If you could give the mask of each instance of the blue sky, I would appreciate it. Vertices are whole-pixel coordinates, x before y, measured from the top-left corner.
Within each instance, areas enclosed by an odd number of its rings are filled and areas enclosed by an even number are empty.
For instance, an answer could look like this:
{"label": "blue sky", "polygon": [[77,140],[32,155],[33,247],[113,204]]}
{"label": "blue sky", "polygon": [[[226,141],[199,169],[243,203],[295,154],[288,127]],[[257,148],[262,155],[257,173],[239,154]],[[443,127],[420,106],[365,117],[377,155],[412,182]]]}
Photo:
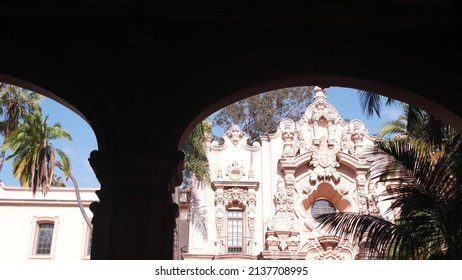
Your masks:
{"label": "blue sky", "polygon": [[[327,102],[333,105],[337,110],[337,111],[342,118],[351,120],[358,119],[364,123],[370,134],[377,134],[379,131],[382,124],[390,120],[397,119],[403,112],[399,104],[397,103],[391,106],[385,106],[386,98],[383,98],[383,105],[381,111],[381,119],[376,116],[366,117],[362,108],[360,102],[357,92],[357,89],[338,87],[328,87],[325,91]],[[221,137],[224,133],[222,129],[214,129],[214,134]]]}
{"label": "blue sky", "polygon": [[379,132],[381,125],[387,121],[397,119],[403,112],[400,105],[397,103],[391,106],[386,106],[385,104],[386,98],[383,98],[381,113],[381,119],[374,115],[373,117],[366,117],[360,103],[360,101],[357,93],[358,89],[335,87],[331,87],[325,90],[328,103],[332,104],[337,110],[340,116],[344,119],[351,119],[349,120],[357,119],[362,120],[370,134],[376,134]]}
{"label": "blue sky", "polygon": [[[73,138],[72,142],[65,140],[58,140],[52,141],[53,145],[63,150],[69,157],[71,161],[71,171],[76,179],[80,188],[101,188],[89,164],[88,159],[91,151],[97,150],[97,143],[94,133],[86,121],[76,114],[62,105],[50,99],[46,98],[41,103],[44,116],[49,114],[49,126],[59,121],[63,128],[70,132]],[[359,119],[363,121],[370,134],[374,134],[379,131],[381,124],[391,119],[395,119],[402,114],[402,110],[398,105],[390,107],[384,106],[382,110],[382,119],[376,117],[368,118],[364,116],[363,111],[359,104],[359,100],[356,89],[352,89],[336,87],[331,87],[326,90],[327,102],[333,105],[343,119]],[[4,181],[7,186],[19,186],[19,180],[13,178],[11,170],[11,160],[4,164],[3,170],[0,173],[0,179]],[[71,180],[65,182],[69,187],[73,187]]]}
{"label": "blue sky", "polygon": [[[73,142],[63,139],[50,141],[54,146],[63,150],[69,156],[71,163],[71,171],[76,179],[80,188],[99,188],[100,185],[95,176],[88,161],[89,156],[92,151],[97,149],[97,144],[95,134],[86,121],[72,111],[60,104],[48,98],[45,98],[41,103],[43,116],[49,115],[48,125],[52,125],[59,122],[63,128],[69,132],[73,138]],[[0,178],[8,186],[20,186],[19,180],[12,177],[11,166],[12,159],[5,162],[3,169],[0,173]],[[74,187],[70,178],[66,183],[67,186]],[[56,172],[62,174],[57,170]],[[11,153],[7,152],[7,155]]]}

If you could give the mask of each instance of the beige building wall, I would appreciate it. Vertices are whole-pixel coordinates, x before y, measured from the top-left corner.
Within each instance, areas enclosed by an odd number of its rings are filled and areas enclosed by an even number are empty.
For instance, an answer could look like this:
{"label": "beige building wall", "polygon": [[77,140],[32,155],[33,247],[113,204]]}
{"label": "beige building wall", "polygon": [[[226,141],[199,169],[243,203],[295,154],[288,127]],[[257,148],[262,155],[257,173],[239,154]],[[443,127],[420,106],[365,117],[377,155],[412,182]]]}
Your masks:
{"label": "beige building wall", "polygon": [[[31,190],[18,187],[7,187],[1,184],[0,189],[0,259],[22,260],[29,259],[85,260],[90,258],[90,251],[91,233],[79,209],[74,188],[52,188],[44,198],[40,192],[33,196]],[[38,228],[40,223],[54,223],[50,253],[37,254],[37,242]],[[80,194],[87,214],[91,220],[92,213],[88,208],[90,203],[97,200],[96,189],[81,189]]]}

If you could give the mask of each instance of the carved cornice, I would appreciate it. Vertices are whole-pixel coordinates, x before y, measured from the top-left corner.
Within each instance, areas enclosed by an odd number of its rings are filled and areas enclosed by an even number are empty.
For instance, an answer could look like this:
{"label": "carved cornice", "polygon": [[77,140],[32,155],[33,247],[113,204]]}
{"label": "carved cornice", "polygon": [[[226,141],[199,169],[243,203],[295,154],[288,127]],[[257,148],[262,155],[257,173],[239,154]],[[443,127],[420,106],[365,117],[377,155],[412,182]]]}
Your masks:
{"label": "carved cornice", "polygon": [[326,260],[336,260],[353,259],[356,254],[356,251],[351,244],[347,242],[336,237],[330,236],[320,236],[320,237],[312,239],[305,245],[302,249],[307,251],[307,259]]}
{"label": "carved cornice", "polygon": [[215,192],[217,189],[221,189],[233,187],[246,188],[250,190],[251,189],[257,191],[259,187],[259,182],[251,181],[216,181],[212,182],[212,188]]}

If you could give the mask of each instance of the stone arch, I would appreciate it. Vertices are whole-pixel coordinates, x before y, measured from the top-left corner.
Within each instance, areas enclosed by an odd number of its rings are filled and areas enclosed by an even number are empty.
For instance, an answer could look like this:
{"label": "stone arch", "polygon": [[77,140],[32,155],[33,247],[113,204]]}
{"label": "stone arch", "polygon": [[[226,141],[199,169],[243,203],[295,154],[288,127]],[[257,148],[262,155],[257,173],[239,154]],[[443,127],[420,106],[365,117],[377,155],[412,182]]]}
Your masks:
{"label": "stone arch", "polygon": [[[65,107],[76,114],[84,120],[91,128],[95,134],[97,140],[98,146],[104,137],[98,125],[96,125],[98,121],[94,119],[95,115],[90,114],[91,108],[73,99],[68,96],[70,89],[63,89],[63,92],[55,92],[49,88],[45,88],[36,83],[27,80],[22,78],[9,75],[0,72],[0,81],[5,83],[10,84],[26,89],[30,90],[51,99]],[[80,90],[72,89],[74,94],[78,95]]]}
{"label": "stone arch", "polygon": [[[196,9],[199,13],[189,14],[191,5],[178,5],[173,11],[169,5],[154,9],[151,5],[126,6],[121,2],[105,10],[91,9],[85,4],[55,10],[55,0],[36,7],[11,6],[2,16],[3,36],[0,46],[0,72],[27,80],[55,93],[78,109],[88,121],[95,132],[100,152],[92,157],[105,189],[116,189],[110,192],[101,192],[100,232],[105,234],[112,228],[123,228],[118,219],[108,220],[101,213],[118,213],[138,217],[129,226],[141,227],[136,238],[125,233],[115,234],[101,242],[101,252],[91,258],[169,258],[169,240],[175,206],[167,201],[166,189],[179,184],[177,165],[183,158],[176,152],[195,125],[215,111],[240,99],[277,88],[310,84],[323,87],[338,86],[367,90],[395,98],[423,109],[462,131],[461,103],[458,99],[461,73],[461,57],[456,34],[460,33],[459,10],[438,1],[430,1],[429,5],[416,5],[416,12],[410,10],[406,4],[394,3],[395,13],[383,6],[370,5],[370,1],[359,1],[356,6],[340,5],[341,1],[334,1],[335,11],[328,4],[286,5],[268,5],[264,10],[250,9],[244,15],[233,12],[249,6],[237,2],[227,8],[210,5],[210,9]],[[127,94],[120,85],[121,81],[135,86],[130,93],[135,102],[128,104],[111,96]],[[155,218],[163,217],[161,229],[152,233],[153,226],[145,224],[154,218],[147,213],[155,213]],[[154,92],[160,92],[162,101],[154,106],[149,102],[142,102]],[[132,131],[145,129],[145,137],[126,137],[126,126]],[[123,244],[128,237],[139,242],[136,246]],[[145,197],[152,192],[155,185],[154,204]],[[183,44],[183,40],[193,39],[195,44]],[[145,15],[141,21],[134,20],[137,14]],[[275,38],[294,38],[298,40],[275,40]],[[167,236],[160,241],[151,237]],[[124,204],[119,204],[118,197],[124,198]],[[155,250],[145,244],[156,244]],[[125,188],[128,182],[134,188]],[[434,44],[427,44],[432,37]]]}

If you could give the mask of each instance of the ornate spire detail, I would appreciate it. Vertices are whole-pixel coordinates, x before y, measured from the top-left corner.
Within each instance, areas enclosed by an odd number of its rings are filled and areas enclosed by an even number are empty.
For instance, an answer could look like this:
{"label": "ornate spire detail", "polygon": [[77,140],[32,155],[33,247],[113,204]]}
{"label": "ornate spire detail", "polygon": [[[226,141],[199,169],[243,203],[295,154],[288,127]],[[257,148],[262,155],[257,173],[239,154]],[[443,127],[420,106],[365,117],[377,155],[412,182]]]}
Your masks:
{"label": "ornate spire detail", "polygon": [[235,124],[233,124],[226,134],[229,139],[230,137],[230,139],[234,146],[236,146],[239,142],[245,135],[246,134],[242,131],[241,130],[239,126]]}
{"label": "ornate spire detail", "polygon": [[362,153],[363,141],[366,131],[362,122],[358,120],[357,120],[350,122],[351,134],[351,139],[354,144],[354,147],[356,155],[360,155]]}
{"label": "ornate spire detail", "polygon": [[310,181],[315,182],[318,180],[323,181],[330,181],[337,182],[341,179],[337,169],[340,165],[336,158],[336,149],[332,150],[328,148],[327,140],[324,136],[321,140],[319,149],[314,149],[312,159],[310,165],[314,167],[310,174]]}
{"label": "ornate spire detail", "polygon": [[287,197],[285,187],[284,189],[284,184],[282,180],[283,179],[279,179],[277,186],[277,190],[276,194],[274,198],[276,207],[275,212],[276,216],[279,213],[284,213],[287,211],[286,200]]}
{"label": "ornate spire detail", "polygon": [[322,88],[318,86],[315,86],[313,90],[315,93],[314,102],[326,102],[326,97]]}
{"label": "ornate spire detail", "polygon": [[295,124],[294,120],[286,119],[281,122],[280,127],[282,134],[282,138],[284,142],[283,152],[283,156],[286,157],[294,157],[295,155],[294,146]]}

